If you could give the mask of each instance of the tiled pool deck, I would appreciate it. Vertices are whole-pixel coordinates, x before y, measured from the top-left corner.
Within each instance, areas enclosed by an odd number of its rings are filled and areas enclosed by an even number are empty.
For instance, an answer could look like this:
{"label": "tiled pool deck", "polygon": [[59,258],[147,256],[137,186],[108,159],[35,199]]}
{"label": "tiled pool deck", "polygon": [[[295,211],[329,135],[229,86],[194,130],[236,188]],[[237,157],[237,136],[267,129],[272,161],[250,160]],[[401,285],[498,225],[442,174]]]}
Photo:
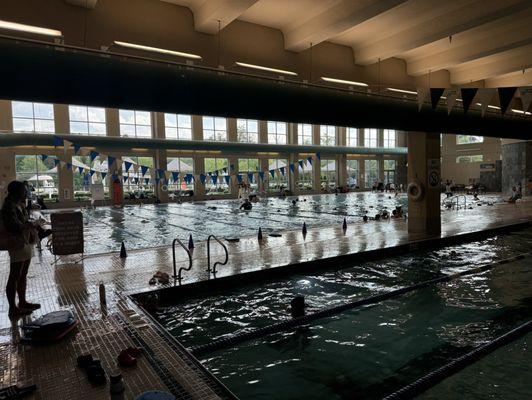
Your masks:
{"label": "tiled pool deck", "polygon": [[[88,256],[80,263],[74,263],[80,256],[63,257],[56,265],[52,255],[46,250],[33,258],[28,281],[28,300],[42,303],[42,308],[33,314],[34,317],[59,309],[71,309],[80,321],[77,333],[56,344],[47,346],[32,346],[19,343],[19,329],[7,317],[7,302],[4,294],[0,299],[0,385],[4,387],[15,384],[37,384],[38,388],[32,399],[109,399],[109,386],[95,387],[89,383],[84,372],[76,367],[76,355],[89,352],[99,358],[108,373],[119,371],[123,374],[128,399],[148,390],[160,389],[173,392],[180,399],[212,399],[224,397],[224,392],[214,389],[209,375],[202,371],[180,346],[165,339],[164,334],[131,301],[129,294],[155,289],[147,283],[157,270],[172,274],[172,252],[169,246],[149,249],[130,251],[127,258],[121,259],[118,253]],[[220,267],[216,278],[252,271],[262,270],[321,259],[410,244],[430,238],[408,236],[405,219],[387,221],[350,224],[345,232],[338,226],[315,229],[310,225],[305,239],[300,230],[284,232],[282,237],[265,237],[260,243],[256,237],[242,238],[239,242],[229,243],[229,263]],[[475,208],[471,210],[447,211],[442,214],[442,237],[448,237],[532,220],[532,201],[526,201],[516,205],[502,204]],[[208,279],[205,243],[195,243],[192,272],[183,271],[184,284]],[[136,368],[120,370],[115,361],[120,350],[132,345],[147,347],[144,355]],[[0,284],[5,287],[9,269],[7,252],[0,252]],[[107,306],[104,310],[100,307],[98,288],[100,281],[106,285]],[[219,245],[213,243],[212,252],[214,260],[223,260],[223,253]],[[187,265],[185,252],[177,248],[178,267]]]}

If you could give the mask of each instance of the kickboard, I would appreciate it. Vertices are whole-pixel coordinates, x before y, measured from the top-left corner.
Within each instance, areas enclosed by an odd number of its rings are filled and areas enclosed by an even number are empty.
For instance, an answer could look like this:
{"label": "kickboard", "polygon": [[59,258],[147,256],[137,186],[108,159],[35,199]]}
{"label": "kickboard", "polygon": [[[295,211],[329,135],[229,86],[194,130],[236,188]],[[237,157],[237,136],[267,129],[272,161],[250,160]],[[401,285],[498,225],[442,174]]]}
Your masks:
{"label": "kickboard", "polygon": [[22,334],[21,341],[28,343],[33,342],[51,342],[59,340],[66,336],[69,333],[77,326],[78,322],[70,311],[56,311],[44,315],[31,323],[23,325],[21,328],[23,333]]}

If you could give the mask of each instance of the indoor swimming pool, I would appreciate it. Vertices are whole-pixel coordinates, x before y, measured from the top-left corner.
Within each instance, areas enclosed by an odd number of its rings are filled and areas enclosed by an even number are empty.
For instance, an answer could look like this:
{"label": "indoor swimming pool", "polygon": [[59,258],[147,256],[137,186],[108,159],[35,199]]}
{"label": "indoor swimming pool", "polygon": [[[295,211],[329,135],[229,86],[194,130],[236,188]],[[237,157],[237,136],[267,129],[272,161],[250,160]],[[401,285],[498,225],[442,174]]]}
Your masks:
{"label": "indoor swimming pool", "polygon": [[[529,283],[532,278],[532,268],[529,258],[497,266],[491,270],[420,289],[373,305],[357,308],[313,321],[308,324],[263,336],[201,356],[203,364],[241,399],[359,399],[381,398],[458,356],[532,318],[532,290]],[[155,316],[171,333],[188,348],[292,318],[289,309],[290,299],[297,295],[304,295],[308,304],[307,313],[360,299],[437,277],[458,272],[531,251],[532,230],[528,229],[479,241],[372,262],[307,275],[303,274],[255,285],[248,285],[207,296],[183,299],[159,310]],[[497,378],[497,364],[488,364],[482,372],[488,377]],[[521,389],[532,390],[530,383],[522,382]],[[514,362],[531,363],[525,358],[515,358]],[[435,393],[445,393],[445,386],[441,386]]]}
{"label": "indoor swimming pool", "polygon": [[[407,198],[405,194],[401,194],[396,197],[391,193],[357,192],[359,193],[319,195],[279,198],[267,198],[255,203],[251,211],[239,210],[240,200],[218,200],[187,202],[180,204],[174,203],[154,205],[129,205],[121,209],[102,207],[94,209],[83,209],[84,218],[85,252],[91,254],[118,251],[123,240],[129,249],[145,248],[171,244],[175,237],[186,241],[191,233],[195,240],[205,240],[211,233],[221,238],[254,236],[260,226],[264,233],[300,229],[304,221],[309,229],[325,226],[340,225],[345,217],[349,223],[358,222],[365,213],[370,217],[385,209],[391,212],[397,205],[407,212]],[[500,196],[482,196],[482,204],[501,202]],[[476,207],[477,203],[472,202],[472,196],[468,196],[468,204]]]}

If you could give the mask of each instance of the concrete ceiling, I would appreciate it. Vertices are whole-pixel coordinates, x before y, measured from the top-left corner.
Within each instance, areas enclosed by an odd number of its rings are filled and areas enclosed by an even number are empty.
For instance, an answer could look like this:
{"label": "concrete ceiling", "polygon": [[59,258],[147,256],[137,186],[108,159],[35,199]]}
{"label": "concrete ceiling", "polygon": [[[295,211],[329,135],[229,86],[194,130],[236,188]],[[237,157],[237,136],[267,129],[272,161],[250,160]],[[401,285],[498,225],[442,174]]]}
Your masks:
{"label": "concrete ceiling", "polygon": [[355,64],[370,65],[393,57],[405,60],[409,75],[418,76],[443,70],[449,71],[451,83],[459,85],[485,80],[486,85],[532,85],[532,75],[526,70],[532,67],[532,0],[524,0],[303,0],[161,0],[189,8],[194,15],[195,29],[201,32],[213,34],[237,19],[281,30],[287,50],[298,52],[325,41],[347,46],[353,49]]}

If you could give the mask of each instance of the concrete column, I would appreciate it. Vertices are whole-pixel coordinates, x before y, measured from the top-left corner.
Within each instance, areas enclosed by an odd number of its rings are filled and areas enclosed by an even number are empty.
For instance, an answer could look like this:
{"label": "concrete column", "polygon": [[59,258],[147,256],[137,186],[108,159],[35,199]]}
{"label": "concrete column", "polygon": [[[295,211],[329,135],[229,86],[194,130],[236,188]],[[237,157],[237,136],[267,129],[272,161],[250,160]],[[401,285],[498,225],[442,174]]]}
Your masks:
{"label": "concrete column", "polygon": [[[152,136],[157,139],[165,139],[164,113],[158,112],[152,112]],[[154,165],[156,169],[157,168],[166,170],[167,166],[167,149],[159,149],[155,151]],[[161,181],[155,188],[155,192],[157,197],[162,203],[166,203],[169,201],[168,190],[163,190],[163,187],[168,186]]]}
{"label": "concrete column", "polygon": [[[73,175],[73,171],[58,166],[58,199],[62,204],[73,202],[74,200]],[[68,105],[60,104],[54,104],[55,132],[62,135],[69,134],[70,130],[69,125],[69,114]],[[72,155],[72,150],[61,154],[58,153],[58,158],[66,162],[71,163]]]}
{"label": "concrete column", "polygon": [[360,189],[365,189],[365,159],[360,158],[359,161],[359,181],[358,179]]}
{"label": "concrete column", "polygon": [[523,141],[519,140],[503,139],[501,148],[502,154],[502,193],[511,193],[513,187],[521,183],[523,191],[523,195],[528,195],[532,194],[532,141]]}
{"label": "concrete column", "polygon": [[[199,175],[205,172],[204,157],[202,156],[198,156],[194,152],[192,156],[194,161],[194,173],[195,177],[198,176],[198,178],[194,180],[194,197],[197,199],[205,199],[205,186],[200,182]],[[197,115],[192,115],[192,140],[203,140],[203,124],[202,117]]]}
{"label": "concrete column", "polygon": [[264,180],[261,181],[259,176],[258,187],[259,193],[267,193],[267,182],[271,177],[270,173],[269,175],[269,171],[268,158],[263,156],[259,158],[259,171],[263,171],[264,173]]}
{"label": "concrete column", "polygon": [[343,186],[343,187],[347,186],[347,156],[346,154],[342,154],[337,156],[337,186],[339,187]]}
{"label": "concrete column", "polygon": [[[230,185],[229,184],[230,193],[230,197],[233,198],[237,198],[238,194],[238,190],[236,174],[233,172],[231,172],[231,165],[235,166],[234,167],[234,171],[238,171],[238,157],[232,156],[231,157],[227,157],[228,159],[228,173],[231,174],[235,174],[231,176]],[[235,136],[236,134],[236,120],[232,120],[235,121]]]}
{"label": "concrete column", "polygon": [[227,118],[227,133],[228,141],[231,142],[237,142],[237,120],[234,118]]}
{"label": "concrete column", "polygon": [[377,155],[378,168],[379,174],[379,180],[380,182],[384,182],[384,159],[383,155]]}
{"label": "concrete column", "polygon": [[119,137],[120,136],[119,125],[119,113],[118,109],[112,108],[106,108],[106,118],[107,132],[107,136]]}
{"label": "concrete column", "polygon": [[268,142],[267,121],[259,120],[258,127],[259,125],[259,143],[268,143]]}
{"label": "concrete column", "polygon": [[298,140],[297,125],[296,123],[289,123],[287,124],[288,134],[288,138],[287,143],[290,144],[298,144]]}
{"label": "concrete column", "polygon": [[[3,148],[0,148],[0,204],[2,204],[5,197],[5,192],[9,183],[16,178],[15,163],[15,156],[13,151],[9,151]],[[5,100],[0,100],[0,132],[10,132],[13,130],[12,117],[11,101]]]}
{"label": "concrete column", "polygon": [[440,234],[441,230],[440,199],[440,183],[441,179],[440,156],[440,138],[438,133],[408,132],[408,180],[409,184],[416,184],[421,187],[423,193],[418,201],[414,200],[411,189],[408,200],[408,233]]}
{"label": "concrete column", "polygon": [[297,192],[297,183],[299,172],[299,167],[295,167],[295,173],[291,174],[289,166],[292,163],[297,163],[298,159],[298,154],[291,153],[287,155],[287,161],[288,163],[286,167],[286,172],[288,179],[288,188],[291,194],[296,194]]}

